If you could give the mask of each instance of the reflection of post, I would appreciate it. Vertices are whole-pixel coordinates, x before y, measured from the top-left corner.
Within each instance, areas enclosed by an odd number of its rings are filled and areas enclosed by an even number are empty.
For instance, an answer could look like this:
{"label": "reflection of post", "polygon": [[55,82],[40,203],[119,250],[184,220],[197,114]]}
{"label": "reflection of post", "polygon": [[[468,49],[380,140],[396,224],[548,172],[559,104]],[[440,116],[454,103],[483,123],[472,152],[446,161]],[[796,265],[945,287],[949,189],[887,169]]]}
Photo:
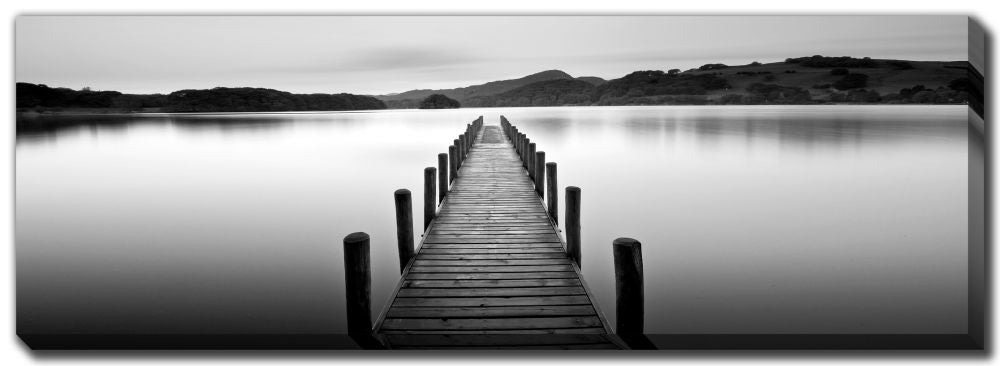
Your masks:
{"label": "reflection of post", "polygon": [[566,230],[567,252],[571,259],[575,261],[582,268],[581,247],[581,227],[580,223],[581,207],[581,192],[580,188],[573,186],[566,187]]}
{"label": "reflection of post", "polygon": [[642,334],[644,330],[643,324],[644,316],[643,269],[641,250],[641,244],[637,240],[629,238],[618,238],[613,241],[613,251],[615,268],[616,288],[616,317],[617,321],[616,328],[616,334]]}
{"label": "reflection of post", "polygon": [[535,191],[540,197],[544,198],[544,189],[545,151],[537,151],[532,164],[534,169],[534,179]]}
{"label": "reflection of post", "polygon": [[438,199],[439,203],[444,199],[448,191],[449,184],[448,177],[448,153],[438,153],[438,177],[439,175],[438,184],[439,188]]}
{"label": "reflection of post", "polygon": [[397,236],[400,270],[401,274],[414,253],[413,218],[411,192],[406,189],[399,189],[394,192],[394,197],[396,212]]}
{"label": "reflection of post", "polygon": [[370,238],[368,234],[361,232],[356,232],[346,236],[343,241],[346,301],[346,305],[349,334],[371,335],[371,305],[370,290],[371,280],[370,257]]}
{"label": "reflection of post", "polygon": [[558,209],[557,164],[554,162],[548,162],[545,164],[546,168],[546,182],[547,188],[546,192],[547,198],[547,204],[548,212],[553,221],[558,224]]}
{"label": "reflection of post", "polygon": [[428,228],[431,221],[435,215],[437,201],[436,200],[435,182],[436,176],[436,168],[432,167],[426,167],[424,173],[424,231]]}

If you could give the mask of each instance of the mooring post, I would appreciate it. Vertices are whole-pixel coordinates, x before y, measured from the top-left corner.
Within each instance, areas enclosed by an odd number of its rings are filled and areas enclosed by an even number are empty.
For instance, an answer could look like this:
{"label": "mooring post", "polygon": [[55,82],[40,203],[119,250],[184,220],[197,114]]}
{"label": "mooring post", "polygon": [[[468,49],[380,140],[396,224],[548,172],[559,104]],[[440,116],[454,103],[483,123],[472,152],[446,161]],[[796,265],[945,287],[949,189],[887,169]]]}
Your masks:
{"label": "mooring post", "polygon": [[528,155],[528,144],[531,143],[531,139],[528,138],[528,135],[525,135],[523,131],[521,134],[521,162],[524,163],[524,167],[527,168],[528,166],[528,160],[524,158]]}
{"label": "mooring post", "polygon": [[460,166],[463,164],[467,153],[466,135],[462,134],[463,135],[459,135],[460,153]]}
{"label": "mooring post", "polygon": [[426,167],[424,171],[424,231],[428,228],[431,221],[435,217],[436,200],[435,183],[436,175],[436,168],[432,167]]}
{"label": "mooring post", "polygon": [[466,132],[467,136],[467,141],[468,149],[470,152],[473,145],[474,139],[474,135],[473,130],[471,124],[467,124],[467,128]]}
{"label": "mooring post", "polygon": [[404,270],[407,264],[414,254],[413,219],[411,192],[407,189],[399,189],[394,192],[394,197],[396,213],[397,238],[400,272]]}
{"label": "mooring post", "polygon": [[449,153],[448,152],[450,162],[449,173],[450,171],[449,178],[449,183],[455,180],[457,173],[458,166],[457,153],[457,147],[453,145],[448,147]]}
{"label": "mooring post", "polygon": [[547,198],[547,204],[548,212],[553,221],[558,224],[558,217],[557,166],[556,162],[548,162],[545,164],[546,170],[546,182],[547,188],[546,192]]}
{"label": "mooring post", "polygon": [[525,168],[527,168],[528,145],[529,145],[531,140],[525,136],[522,143],[522,161]]}
{"label": "mooring post", "polygon": [[533,162],[534,172],[534,177],[535,191],[540,197],[544,198],[544,191],[545,163],[545,151],[537,151]]}
{"label": "mooring post", "polygon": [[581,247],[581,227],[580,223],[581,205],[581,192],[580,188],[573,186],[566,187],[566,230],[567,252],[571,259],[575,261],[582,268]]}
{"label": "mooring post", "polygon": [[642,334],[644,330],[643,322],[644,316],[643,267],[640,242],[631,238],[618,238],[613,241],[613,248],[615,268],[616,288],[616,333],[623,334]]}
{"label": "mooring post", "polygon": [[372,323],[371,316],[371,294],[370,239],[369,235],[363,232],[356,232],[346,236],[343,240],[346,302],[348,333],[353,334],[366,335],[371,334]]}
{"label": "mooring post", "polygon": [[449,169],[448,164],[448,153],[438,153],[438,187],[439,185],[438,200],[440,204],[443,200],[447,194],[449,186],[448,173]]}
{"label": "mooring post", "polygon": [[462,149],[459,138],[454,140],[454,145],[456,149],[456,169],[460,168],[462,163]]}
{"label": "mooring post", "polygon": [[527,152],[526,157],[526,167],[528,171],[530,178],[535,179],[535,171],[534,162],[536,158],[536,144],[532,142],[528,144]]}

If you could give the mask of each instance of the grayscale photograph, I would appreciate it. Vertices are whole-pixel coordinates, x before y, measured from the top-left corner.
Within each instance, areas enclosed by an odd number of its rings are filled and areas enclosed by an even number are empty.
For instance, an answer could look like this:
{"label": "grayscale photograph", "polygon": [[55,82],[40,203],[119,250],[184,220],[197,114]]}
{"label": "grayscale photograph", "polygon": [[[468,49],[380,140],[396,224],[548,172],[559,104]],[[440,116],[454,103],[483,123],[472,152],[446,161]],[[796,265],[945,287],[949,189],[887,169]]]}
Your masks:
{"label": "grayscale photograph", "polygon": [[24,14],[13,19],[16,120],[14,151],[14,240],[17,337],[31,349],[124,349],[619,350],[984,349],[986,306],[986,31],[969,15],[64,15]]}

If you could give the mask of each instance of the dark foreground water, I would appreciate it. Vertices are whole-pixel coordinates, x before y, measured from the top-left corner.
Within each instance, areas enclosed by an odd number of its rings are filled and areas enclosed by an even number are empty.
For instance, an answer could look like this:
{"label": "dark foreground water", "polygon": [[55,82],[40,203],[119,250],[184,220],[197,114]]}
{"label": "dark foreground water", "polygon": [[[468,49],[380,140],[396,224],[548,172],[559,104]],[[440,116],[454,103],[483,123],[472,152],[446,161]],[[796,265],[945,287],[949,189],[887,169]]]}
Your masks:
{"label": "dark foreground water", "polygon": [[[653,333],[965,333],[967,326],[967,110],[965,106],[737,106],[729,107],[638,107],[467,109],[444,111],[402,111],[129,117],[124,123],[86,123],[75,127],[19,134],[16,149],[17,326],[22,333],[325,333],[345,330],[341,239],[353,230],[372,234],[374,313],[380,312],[398,278],[392,192],[407,187],[421,198],[422,172],[477,115],[494,125],[503,113],[559,164],[559,186],[575,185],[583,188],[583,272],[602,309],[613,322],[615,308],[611,240],[624,235],[643,242],[646,284],[646,331]],[[415,223],[422,223],[421,210],[415,209]]]}

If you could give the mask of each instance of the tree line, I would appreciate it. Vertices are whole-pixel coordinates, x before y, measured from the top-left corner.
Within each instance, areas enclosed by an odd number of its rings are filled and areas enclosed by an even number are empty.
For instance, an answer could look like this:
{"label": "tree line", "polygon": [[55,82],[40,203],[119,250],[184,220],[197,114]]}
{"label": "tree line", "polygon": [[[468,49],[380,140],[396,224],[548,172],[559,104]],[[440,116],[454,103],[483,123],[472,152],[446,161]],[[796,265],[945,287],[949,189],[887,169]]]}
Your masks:
{"label": "tree line", "polygon": [[115,91],[92,91],[87,88],[76,90],[65,88],[51,88],[44,84],[16,83],[16,107],[20,110],[47,110],[69,108],[112,109],[126,112],[152,109],[165,112],[234,112],[353,110],[386,109],[385,103],[373,97],[349,94],[296,94],[272,89],[256,88],[237,88],[187,89],[166,94],[126,94]]}

